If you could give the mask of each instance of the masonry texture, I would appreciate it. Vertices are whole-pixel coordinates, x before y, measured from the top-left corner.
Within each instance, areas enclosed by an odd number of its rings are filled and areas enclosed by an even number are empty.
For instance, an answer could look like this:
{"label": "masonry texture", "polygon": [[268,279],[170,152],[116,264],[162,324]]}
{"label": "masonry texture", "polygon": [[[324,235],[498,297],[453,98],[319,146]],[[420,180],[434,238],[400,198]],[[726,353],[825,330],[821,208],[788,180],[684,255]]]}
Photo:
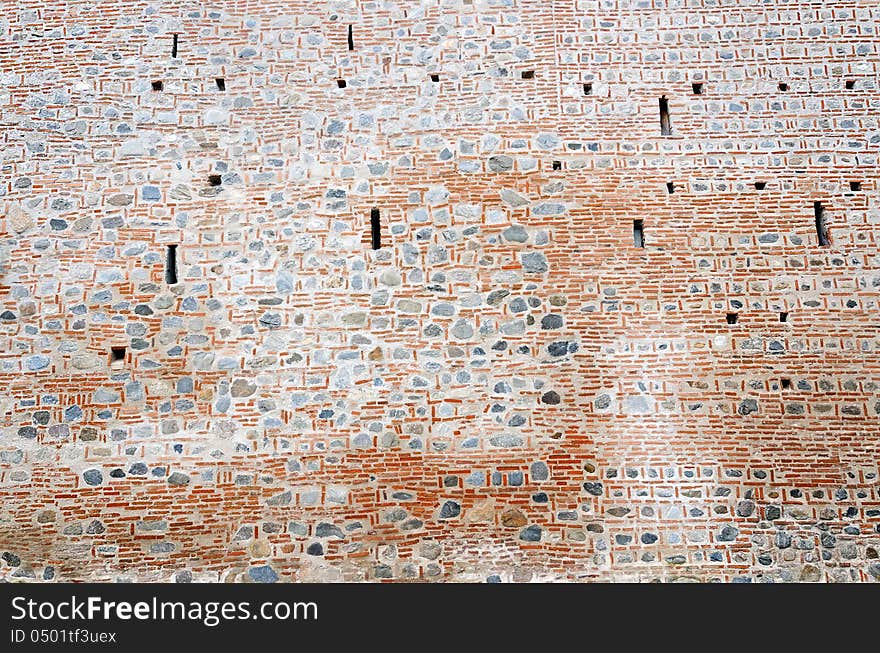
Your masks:
{"label": "masonry texture", "polygon": [[875,581],[880,578],[880,206],[878,200],[880,9],[876,0],[544,0],[112,2],[108,0],[1,0],[0,16],[0,578],[39,581],[725,581]]}

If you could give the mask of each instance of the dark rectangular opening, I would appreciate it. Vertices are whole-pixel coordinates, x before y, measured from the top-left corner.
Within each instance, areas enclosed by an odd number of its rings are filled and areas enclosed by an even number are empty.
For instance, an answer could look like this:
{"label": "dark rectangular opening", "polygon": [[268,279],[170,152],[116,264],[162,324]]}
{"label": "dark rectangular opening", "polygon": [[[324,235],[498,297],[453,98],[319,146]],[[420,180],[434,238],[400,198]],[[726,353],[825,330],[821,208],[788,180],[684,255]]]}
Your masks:
{"label": "dark rectangular opening", "polygon": [[736,313],[727,313],[726,316],[726,320],[727,324],[732,325],[737,324],[738,318],[738,314]]}
{"label": "dark rectangular opening", "polygon": [[532,69],[527,71],[522,71],[521,76],[522,79],[532,79],[535,77],[535,73]]}
{"label": "dark rectangular opening", "polygon": [[780,82],[778,85],[778,89],[783,92],[785,92],[789,90],[789,86],[788,84],[784,82]]}
{"label": "dark rectangular opening", "polygon": [[225,80],[224,78],[217,78],[215,79],[216,85],[218,90],[223,91],[227,90],[226,89]]}
{"label": "dark rectangular opening", "polygon": [[168,245],[166,249],[165,274],[165,280],[168,285],[172,285],[178,283],[177,268],[177,244],[172,245]]}
{"label": "dark rectangular opening", "polygon": [[845,83],[845,88],[848,90],[853,90],[855,87],[856,81],[854,80],[846,80]]}
{"label": "dark rectangular opening", "polygon": [[175,58],[178,56],[178,34],[174,33],[176,34],[171,35],[173,36],[172,49],[172,57]]}
{"label": "dark rectangular opening", "polygon": [[552,170],[557,171],[562,169],[562,165],[561,161],[557,160],[553,160],[555,161],[552,161]]}
{"label": "dark rectangular opening", "polygon": [[849,182],[850,191],[857,192],[857,191],[861,191],[862,187],[861,186],[861,182],[857,181],[853,181]]}
{"label": "dark rectangular opening", "polygon": [[439,74],[435,73],[431,73],[433,74],[430,74],[430,80],[435,83],[439,82],[440,78],[439,79]]}
{"label": "dark rectangular opening", "polygon": [[210,186],[220,186],[222,182],[222,177],[218,174],[212,174],[208,176],[208,181]]}
{"label": "dark rectangular opening", "polygon": [[337,84],[339,88],[346,88],[347,84],[346,80],[342,79],[337,79]]}
{"label": "dark rectangular opening", "polygon": [[115,346],[110,348],[110,363],[111,367],[119,367],[123,365],[125,360],[126,352],[127,347],[123,346]]}
{"label": "dark rectangular opening", "polygon": [[671,127],[667,96],[662,96],[659,100],[659,111],[660,117],[661,135],[671,135]]}
{"label": "dark rectangular opening", "polygon": [[348,26],[347,35],[348,51],[354,51],[353,29],[353,25],[349,24]]}
{"label": "dark rectangular opening", "polygon": [[672,195],[675,191],[675,184],[672,182],[667,182],[666,185],[667,192]]}
{"label": "dark rectangular opening", "polygon": [[780,381],[781,387],[784,391],[785,390],[791,389],[791,380],[786,378],[782,378]]}
{"label": "dark rectangular opening", "polygon": [[158,80],[151,82],[152,90],[155,91],[162,91],[163,89],[163,81],[159,80]]}
{"label": "dark rectangular opening", "polygon": [[789,313],[787,312],[780,312],[779,315],[779,322],[781,323],[785,323],[788,321]]}
{"label": "dark rectangular opening", "polygon": [[764,190],[766,187],[766,182],[761,181],[757,181],[753,183],[756,190]]}
{"label": "dark rectangular opening", "polygon": [[703,83],[693,83],[692,86],[693,93],[697,95],[702,95],[704,86]]}
{"label": "dark rectangular opening", "polygon": [[373,250],[377,250],[381,248],[381,231],[380,212],[378,208],[373,208],[370,215],[371,235],[371,246]]}
{"label": "dark rectangular opening", "polygon": [[593,94],[593,84],[591,83],[584,83],[583,86],[583,93],[588,96]]}
{"label": "dark rectangular opening", "polygon": [[822,202],[816,201],[814,205],[815,225],[819,243],[820,246],[827,246],[830,244],[827,232],[827,227],[825,221],[825,210]]}
{"label": "dark rectangular opening", "polygon": [[634,246],[638,248],[644,248],[644,233],[643,220],[638,219],[633,221],[633,236]]}

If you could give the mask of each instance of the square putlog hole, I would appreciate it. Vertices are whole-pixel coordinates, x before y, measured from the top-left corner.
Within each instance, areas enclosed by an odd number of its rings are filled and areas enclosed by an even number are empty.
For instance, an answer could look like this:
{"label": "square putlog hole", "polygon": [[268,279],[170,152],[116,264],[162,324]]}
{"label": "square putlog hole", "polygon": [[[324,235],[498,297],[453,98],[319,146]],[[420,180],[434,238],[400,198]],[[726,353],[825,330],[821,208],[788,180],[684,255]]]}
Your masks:
{"label": "square putlog hole", "polygon": [[127,348],[123,346],[110,347],[110,366],[113,368],[118,368],[124,366]]}

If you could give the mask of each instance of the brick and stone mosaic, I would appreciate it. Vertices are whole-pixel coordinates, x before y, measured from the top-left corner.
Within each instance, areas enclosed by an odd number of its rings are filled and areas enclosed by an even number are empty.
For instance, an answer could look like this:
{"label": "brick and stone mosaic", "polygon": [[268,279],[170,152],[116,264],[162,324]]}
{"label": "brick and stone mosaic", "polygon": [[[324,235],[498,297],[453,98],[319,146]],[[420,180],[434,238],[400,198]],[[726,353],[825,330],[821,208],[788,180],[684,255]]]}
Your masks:
{"label": "brick and stone mosaic", "polygon": [[875,581],[880,579],[880,173],[879,4],[874,0],[299,0],[221,1],[1,0],[0,25],[0,577],[15,581],[283,582],[288,581]]}

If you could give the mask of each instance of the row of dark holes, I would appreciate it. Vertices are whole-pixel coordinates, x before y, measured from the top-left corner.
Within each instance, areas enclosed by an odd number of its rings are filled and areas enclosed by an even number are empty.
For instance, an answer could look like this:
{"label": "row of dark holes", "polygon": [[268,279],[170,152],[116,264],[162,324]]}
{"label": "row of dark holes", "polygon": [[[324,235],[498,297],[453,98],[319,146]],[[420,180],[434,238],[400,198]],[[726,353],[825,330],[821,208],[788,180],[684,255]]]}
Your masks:
{"label": "row of dark holes", "polygon": [[[692,83],[692,89],[694,94],[699,95],[704,95],[704,83]],[[584,96],[590,96],[593,94],[593,83],[587,82],[582,85]],[[521,79],[535,79],[535,71],[531,70],[521,71]],[[850,90],[855,89],[855,80],[845,80],[845,89]],[[429,73],[430,80],[435,83],[440,81],[439,73]],[[785,92],[789,90],[788,84],[779,82],[778,87],[780,91]],[[341,89],[347,86],[346,80],[340,79],[336,82]],[[665,96],[661,99],[661,103],[667,102]]]}
{"label": "row of dark holes", "polygon": [[[347,31],[347,43],[349,52],[354,50],[353,25],[349,24]],[[172,34],[173,39],[172,46],[172,57],[177,58],[178,54],[179,34]],[[693,94],[702,95],[704,91],[704,83],[695,81],[692,85]],[[536,74],[534,70],[521,71],[521,79],[534,79]],[[592,95],[593,89],[593,83],[584,83],[583,86],[584,95]],[[855,88],[855,80],[845,80],[845,89],[850,90]],[[789,90],[789,85],[784,82],[780,82],[777,87],[780,91],[785,92]],[[217,83],[219,90],[225,90],[225,84],[223,78],[217,78]],[[162,81],[153,82],[153,90],[162,90]],[[439,74],[433,73],[429,75],[432,82],[439,82]],[[346,80],[340,79],[336,82],[341,89],[347,86]],[[661,98],[661,114],[666,103],[665,96]],[[668,106],[667,108],[667,120],[668,118]]]}
{"label": "row of dark holes", "polygon": [[[814,203],[814,214],[815,226],[820,246],[828,246],[830,243],[827,232],[827,226],[825,220],[825,210],[821,201]],[[176,284],[178,279],[177,270],[177,245],[167,245],[166,255],[165,280],[170,285]],[[370,215],[370,243],[373,250],[381,249],[381,216],[379,208],[372,208]],[[633,219],[633,243],[636,248],[645,248],[645,240],[644,221],[640,219]],[[212,175],[212,177],[219,177],[219,175]]]}
{"label": "row of dark holes", "polygon": [[[164,82],[161,80],[154,80],[151,84],[153,91],[162,91],[164,88]],[[215,78],[215,82],[218,90],[221,91],[226,91],[225,78]]]}
{"label": "row of dark holes", "polygon": [[[825,215],[825,209],[822,202],[816,201],[814,204],[814,214],[815,228],[817,233],[819,245],[823,247],[830,245],[830,241],[828,237],[826,220]],[[645,248],[644,225],[643,220],[637,219],[633,221],[633,234],[634,246],[638,248]]]}
{"label": "row of dark holes", "polygon": [[[659,97],[659,110],[661,131],[661,135],[671,135],[672,133],[668,101],[666,95]],[[698,95],[702,95],[704,90],[704,83],[692,83],[693,92]],[[845,89],[850,90],[855,89],[855,80],[845,80]],[[589,96],[592,92],[592,85],[584,84],[584,94]],[[779,83],[778,87],[780,91],[787,91],[789,87],[786,83]]]}
{"label": "row of dark holes", "polygon": [[[584,96],[592,96],[594,88],[592,82],[586,82],[582,84],[583,92]],[[704,95],[704,83],[692,83],[692,90],[695,95]],[[534,70],[521,71],[521,79],[534,79],[536,74]],[[668,118],[668,99],[664,96],[660,98],[661,112],[665,110]],[[844,86],[848,90],[853,90],[855,87],[855,80],[845,80]],[[435,83],[440,81],[440,77],[439,73],[429,73],[430,80]],[[786,83],[779,83],[778,87],[780,91],[785,92],[789,91],[789,85]],[[348,82],[344,79],[337,79],[337,85],[341,88],[346,88]]]}
{"label": "row of dark holes", "polygon": [[[124,346],[112,346],[110,349],[110,365],[115,368],[124,365],[127,348]],[[738,313],[726,313],[726,320],[727,324],[734,325],[738,322]],[[788,323],[789,312],[779,312],[779,323]],[[783,389],[787,389],[791,387],[791,383],[789,379],[781,379]],[[172,248],[177,246],[168,246]]]}
{"label": "row of dark holes", "polygon": [[[347,40],[348,50],[353,52],[354,48],[353,25],[349,24],[347,28]],[[702,95],[704,90],[704,84],[700,82],[694,82],[692,85],[693,94]],[[535,76],[535,70],[528,70],[521,73],[522,79],[533,79]],[[593,88],[592,83],[583,83],[584,95],[591,95]],[[854,89],[855,85],[855,80],[845,80],[845,87],[848,91]],[[781,82],[777,85],[780,91],[785,92],[789,90],[788,83]],[[176,57],[177,49],[177,34],[174,35],[173,56]],[[435,73],[430,75],[431,82],[439,82],[439,75]],[[345,80],[339,80],[341,89],[345,87]]]}
{"label": "row of dark holes", "polygon": [[[694,82],[692,86],[693,93],[697,95],[702,95],[704,92],[704,84]],[[856,80],[849,79],[844,82],[845,89],[852,90],[855,88]],[[777,84],[779,91],[786,92],[789,90],[789,86],[786,82],[781,82]],[[589,95],[591,91],[587,93],[587,83],[584,87],[585,94]]]}
{"label": "row of dark holes", "polygon": [[[734,325],[738,323],[739,313],[726,313],[726,322],[730,325]],[[789,312],[779,312],[779,323],[787,323],[789,316]]]}
{"label": "row of dark holes", "polygon": [[[220,186],[222,183],[222,177],[218,174],[212,174],[208,176],[208,182],[210,186]],[[862,190],[862,186],[860,181],[850,181],[849,184],[850,191],[857,192]],[[562,162],[559,160],[553,160],[551,166],[553,171],[558,171],[562,169]],[[766,182],[757,180],[754,184],[755,189],[760,191],[766,189]],[[669,194],[674,194],[677,187],[674,182],[667,182],[666,187]]]}
{"label": "row of dark holes", "polygon": [[[694,82],[692,85],[692,90],[695,95],[704,95],[704,83],[700,82]],[[584,95],[592,95],[593,91],[593,83],[583,83],[583,91]],[[847,90],[854,90],[856,81],[854,80],[845,80],[844,85]],[[784,82],[779,82],[778,87],[779,91],[786,92],[789,90],[789,85]],[[522,76],[525,78],[534,78],[533,70],[532,73],[529,77]]]}

